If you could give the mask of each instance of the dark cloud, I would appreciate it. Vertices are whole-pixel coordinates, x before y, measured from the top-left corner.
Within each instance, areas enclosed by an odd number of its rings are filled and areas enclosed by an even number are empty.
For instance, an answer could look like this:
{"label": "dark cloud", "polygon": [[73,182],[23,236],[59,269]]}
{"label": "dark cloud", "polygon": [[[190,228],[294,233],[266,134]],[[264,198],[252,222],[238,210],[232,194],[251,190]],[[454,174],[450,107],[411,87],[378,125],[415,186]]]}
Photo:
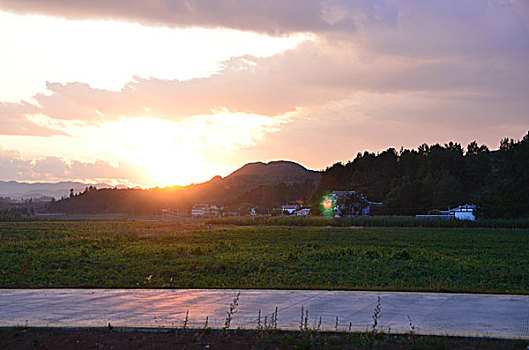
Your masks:
{"label": "dark cloud", "polygon": [[354,31],[359,21],[379,22],[383,24],[396,22],[397,7],[388,0],[278,0],[258,1],[236,0],[158,0],[154,1],[132,0],[125,1],[117,0],[70,1],[54,0],[3,0],[0,5],[1,9],[24,13],[36,13],[78,19],[96,18],[101,19],[113,19],[137,22],[149,25],[160,25],[172,27],[183,27],[187,26],[216,28],[221,27],[274,34],[284,34],[290,32],[301,32]]}
{"label": "dark cloud", "polygon": [[116,0],[68,1],[56,0],[3,0],[0,4],[0,9],[24,13],[34,13],[78,19],[112,19],[129,21],[158,26],[183,27],[227,28],[273,34],[285,34],[295,32],[309,32],[324,36],[358,33],[377,51],[395,54],[414,55],[444,55],[448,54],[481,55],[504,52],[513,53],[528,52],[529,7],[526,0],[412,0],[408,1],[394,0],[233,0],[158,0],[154,1],[132,0],[126,1]]}

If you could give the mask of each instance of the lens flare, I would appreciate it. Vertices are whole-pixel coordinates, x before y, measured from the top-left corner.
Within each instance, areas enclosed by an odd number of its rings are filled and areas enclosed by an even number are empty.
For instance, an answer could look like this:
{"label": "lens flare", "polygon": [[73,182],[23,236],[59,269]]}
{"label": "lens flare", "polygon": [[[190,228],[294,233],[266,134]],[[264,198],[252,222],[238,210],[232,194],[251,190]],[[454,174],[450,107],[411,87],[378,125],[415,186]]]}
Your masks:
{"label": "lens flare", "polygon": [[332,217],[334,214],[334,205],[335,207],[334,199],[333,197],[329,195],[324,195],[320,204],[321,206],[321,211],[324,217]]}
{"label": "lens flare", "polygon": [[333,204],[332,200],[330,199],[326,196],[323,201],[322,204],[324,208],[325,209],[327,210],[332,208]]}

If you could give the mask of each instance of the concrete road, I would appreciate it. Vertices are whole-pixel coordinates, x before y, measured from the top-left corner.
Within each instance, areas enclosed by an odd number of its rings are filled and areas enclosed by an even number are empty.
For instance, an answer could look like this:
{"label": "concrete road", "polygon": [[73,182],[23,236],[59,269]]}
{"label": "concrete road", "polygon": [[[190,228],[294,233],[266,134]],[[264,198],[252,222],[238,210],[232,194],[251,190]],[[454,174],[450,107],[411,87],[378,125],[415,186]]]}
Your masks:
{"label": "concrete road", "polygon": [[[308,327],[318,327],[321,318],[321,329],[334,330],[338,316],[338,330],[366,330],[372,327],[374,311],[379,296],[381,310],[377,328],[394,332],[409,332],[412,326],[420,334],[483,336],[505,338],[529,339],[529,296],[463,294],[346,291],[261,290],[241,290],[231,327],[256,327],[258,323],[258,314],[261,309],[261,323],[269,322],[277,306],[277,323],[280,328],[299,329],[302,309],[308,310]],[[17,290],[0,289],[0,326],[26,325],[30,326],[91,327],[102,327],[110,323],[116,327],[182,327],[188,310],[188,327],[203,327],[207,316],[210,327],[222,327],[225,323],[227,312],[239,290],[197,290],[181,289],[173,290],[75,289]]]}

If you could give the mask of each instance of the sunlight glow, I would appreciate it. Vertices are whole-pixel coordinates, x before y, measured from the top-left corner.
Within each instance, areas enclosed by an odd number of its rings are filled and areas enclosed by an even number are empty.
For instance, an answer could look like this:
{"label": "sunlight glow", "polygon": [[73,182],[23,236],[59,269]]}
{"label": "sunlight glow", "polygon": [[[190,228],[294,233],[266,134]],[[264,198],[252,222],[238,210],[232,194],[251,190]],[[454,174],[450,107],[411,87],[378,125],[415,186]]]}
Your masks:
{"label": "sunlight glow", "polygon": [[[118,121],[106,122],[100,125],[90,125],[80,124],[74,121],[61,121],[62,129],[70,136],[53,136],[45,138],[33,138],[9,135],[0,136],[0,143],[10,143],[21,152],[26,159],[38,159],[50,154],[68,161],[79,161],[92,163],[98,160],[109,162],[112,166],[117,167],[123,162],[134,167],[129,169],[132,180],[126,185],[138,185],[145,187],[176,185],[184,185],[206,181],[217,175],[226,176],[244,163],[244,159],[240,159],[236,162],[230,161],[239,149],[252,146],[261,141],[267,133],[276,131],[281,124],[288,122],[288,116],[271,118],[266,116],[234,113],[224,110],[217,110],[214,114],[191,117],[179,122],[153,118],[124,118]],[[50,125],[47,117],[39,116],[32,119],[43,125]]]}
{"label": "sunlight glow", "polygon": [[223,156],[232,155],[238,148],[251,146],[266,132],[274,131],[274,126],[279,125],[281,121],[266,117],[254,115],[232,114],[225,112],[211,115],[194,117],[179,123],[153,118],[125,119],[118,122],[109,122],[98,128],[94,128],[90,134],[83,136],[88,138],[97,133],[97,139],[90,145],[89,152],[98,154],[105,153],[115,159],[122,159],[129,163],[145,169],[150,175],[150,182],[142,185],[150,186],[184,185],[206,181],[217,175],[225,176],[236,168],[223,163]]}

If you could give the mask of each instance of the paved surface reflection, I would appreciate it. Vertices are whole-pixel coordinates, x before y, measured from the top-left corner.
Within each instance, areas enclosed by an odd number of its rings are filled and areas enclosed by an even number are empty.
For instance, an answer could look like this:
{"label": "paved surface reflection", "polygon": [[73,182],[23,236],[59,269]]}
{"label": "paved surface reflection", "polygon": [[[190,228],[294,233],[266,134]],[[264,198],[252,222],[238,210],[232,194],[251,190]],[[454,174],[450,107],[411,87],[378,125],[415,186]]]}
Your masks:
{"label": "paved surface reflection", "polygon": [[[278,308],[278,327],[299,329],[302,307],[309,312],[309,327],[316,327],[321,316],[321,328],[334,329],[338,316],[338,328],[361,330],[369,329],[373,323],[372,317],[379,295],[381,299],[381,316],[378,328],[395,332],[410,332],[410,318],[418,333],[433,334],[470,335],[529,339],[529,296],[459,294],[343,291],[263,290],[240,290],[239,302],[232,323],[232,327],[256,327],[259,309],[262,315],[261,322],[266,315],[269,321],[276,307]],[[189,327],[203,327],[207,316],[211,327],[223,327],[226,313],[238,290],[202,290],[180,289],[173,290],[119,289],[74,289],[12,290],[0,290],[0,326],[13,326],[17,325],[81,327],[88,326],[105,326],[109,323],[116,327],[181,327],[189,309]]]}

